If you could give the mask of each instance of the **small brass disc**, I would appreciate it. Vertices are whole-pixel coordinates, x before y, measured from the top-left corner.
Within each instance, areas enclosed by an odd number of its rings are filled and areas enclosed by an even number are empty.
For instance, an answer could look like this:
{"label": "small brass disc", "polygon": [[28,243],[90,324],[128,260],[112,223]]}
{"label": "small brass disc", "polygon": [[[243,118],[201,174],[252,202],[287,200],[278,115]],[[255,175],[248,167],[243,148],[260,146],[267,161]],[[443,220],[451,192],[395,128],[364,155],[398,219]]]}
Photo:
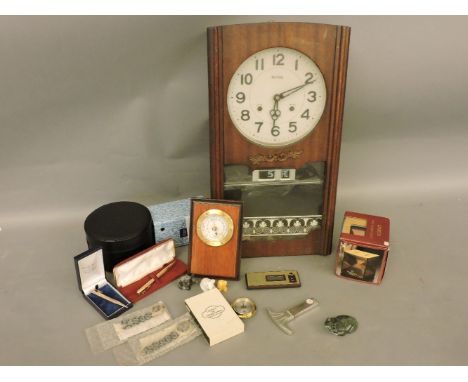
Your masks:
{"label": "small brass disc", "polygon": [[245,297],[241,297],[236,299],[231,303],[231,306],[237,315],[242,319],[247,319],[253,317],[256,313],[256,304],[249,298]]}

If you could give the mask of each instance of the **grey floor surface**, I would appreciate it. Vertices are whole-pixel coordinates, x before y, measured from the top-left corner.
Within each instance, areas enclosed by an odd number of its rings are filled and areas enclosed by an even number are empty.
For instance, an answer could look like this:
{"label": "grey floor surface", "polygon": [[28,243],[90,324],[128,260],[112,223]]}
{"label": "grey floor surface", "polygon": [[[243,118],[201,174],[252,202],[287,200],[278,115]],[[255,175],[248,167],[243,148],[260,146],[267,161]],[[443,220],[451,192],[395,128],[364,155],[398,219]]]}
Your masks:
{"label": "grey floor surface", "polygon": [[[303,285],[298,289],[247,291],[243,280],[230,283],[227,299],[245,295],[255,300],[259,310],[257,316],[247,322],[244,334],[211,348],[200,338],[151,363],[157,365],[464,365],[467,361],[468,334],[466,327],[468,315],[465,270],[468,266],[468,258],[464,250],[464,226],[467,207],[466,191],[420,193],[404,196],[392,190],[372,195],[364,192],[362,197],[359,192],[339,193],[337,208],[337,228],[345,209],[381,214],[391,218],[391,250],[385,277],[381,286],[366,285],[337,278],[333,273],[334,255],[326,257],[312,256],[243,259],[241,265],[242,276],[246,271],[278,270],[286,268],[299,270]],[[19,365],[112,365],[116,363],[110,352],[95,356],[91,354],[84,333],[85,329],[103,320],[88,304],[78,291],[72,256],[86,248],[82,231],[82,217],[66,220],[33,221],[18,227],[7,227],[0,233],[3,246],[0,290],[2,302],[0,363]],[[264,308],[282,309],[311,296],[320,300],[320,307],[291,324],[297,333],[289,338],[272,325]],[[185,311],[183,300],[199,292],[198,287],[189,292],[180,290],[174,283],[138,303],[135,307],[143,307],[159,300],[165,301],[174,318]],[[322,327],[326,317],[349,313],[357,318],[360,326],[357,332],[345,337],[333,337]],[[344,146],[341,184],[349,182],[353,175],[347,172],[346,157],[353,153]],[[176,253],[182,259],[186,259],[187,251],[183,246]]]}

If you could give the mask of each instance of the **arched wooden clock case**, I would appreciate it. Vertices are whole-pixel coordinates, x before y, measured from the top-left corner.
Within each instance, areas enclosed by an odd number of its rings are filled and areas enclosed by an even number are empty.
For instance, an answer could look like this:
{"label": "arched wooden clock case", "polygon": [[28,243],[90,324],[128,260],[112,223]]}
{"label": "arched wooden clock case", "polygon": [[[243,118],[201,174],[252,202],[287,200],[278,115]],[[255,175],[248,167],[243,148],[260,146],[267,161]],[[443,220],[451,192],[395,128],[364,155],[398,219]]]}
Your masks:
{"label": "arched wooden clock case", "polygon": [[[209,73],[211,165],[211,198],[220,199],[242,200],[244,205],[242,257],[299,255],[312,254],[328,255],[331,250],[342,125],[350,28],[342,26],[304,23],[273,23],[266,23],[220,26],[208,28],[208,53]],[[279,52],[293,50],[299,52],[312,60],[321,72],[326,87],[326,102],[322,113],[312,131],[299,140],[284,146],[263,145],[248,139],[236,127],[228,109],[228,87],[232,81],[246,81],[238,67],[257,53],[277,46]],[[304,103],[311,87],[301,95],[299,91],[289,98],[290,106],[283,101],[283,119],[286,124],[286,114],[298,107],[304,96]],[[249,100],[253,112],[245,113],[244,118],[272,106]],[[238,103],[243,102],[249,95],[247,87],[247,92],[238,95]],[[271,134],[278,133],[271,126],[267,121]],[[261,56],[267,60],[266,70],[270,61],[267,56]],[[257,63],[257,69],[264,68]],[[283,62],[276,59],[276,64]]]}

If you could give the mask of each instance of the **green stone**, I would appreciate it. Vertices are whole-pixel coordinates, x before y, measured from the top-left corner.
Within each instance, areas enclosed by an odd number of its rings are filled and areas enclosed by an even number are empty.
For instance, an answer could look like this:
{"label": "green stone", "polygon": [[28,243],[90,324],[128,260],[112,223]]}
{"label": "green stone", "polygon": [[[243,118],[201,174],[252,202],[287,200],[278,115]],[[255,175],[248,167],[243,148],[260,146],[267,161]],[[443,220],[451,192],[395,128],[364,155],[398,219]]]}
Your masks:
{"label": "green stone", "polygon": [[357,330],[358,326],[358,322],[354,317],[346,315],[341,315],[334,317],[330,317],[326,319],[324,325],[329,331],[331,333],[338,336],[343,336],[352,333]]}

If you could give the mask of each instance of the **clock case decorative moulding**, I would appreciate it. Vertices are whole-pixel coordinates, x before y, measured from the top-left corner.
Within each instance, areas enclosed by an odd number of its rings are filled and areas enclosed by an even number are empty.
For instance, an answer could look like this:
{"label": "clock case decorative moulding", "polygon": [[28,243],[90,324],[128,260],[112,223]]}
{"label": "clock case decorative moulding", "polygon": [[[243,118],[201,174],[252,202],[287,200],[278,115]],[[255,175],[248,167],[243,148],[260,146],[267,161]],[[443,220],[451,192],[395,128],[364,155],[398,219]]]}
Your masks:
{"label": "clock case decorative moulding", "polygon": [[[207,29],[208,39],[208,58],[209,80],[211,198],[226,199],[234,194],[226,191],[225,171],[229,166],[240,165],[248,168],[249,173],[261,169],[300,169],[312,163],[322,179],[320,213],[310,217],[310,223],[315,224],[319,221],[319,229],[314,229],[304,235],[275,238],[249,238],[245,231],[242,243],[242,257],[249,257],[315,254],[326,255],[331,253],[341,135],[350,31],[350,27],[321,24],[301,23],[273,23],[245,24],[211,27]],[[249,57],[257,52],[273,47],[284,47],[300,51],[312,59],[319,68],[325,80],[327,95],[325,109],[319,122],[310,134],[298,142],[282,147],[264,147],[248,141],[237,130],[231,120],[227,106],[227,90],[232,77],[240,65]],[[244,203],[244,223],[248,225],[249,206]]]}

